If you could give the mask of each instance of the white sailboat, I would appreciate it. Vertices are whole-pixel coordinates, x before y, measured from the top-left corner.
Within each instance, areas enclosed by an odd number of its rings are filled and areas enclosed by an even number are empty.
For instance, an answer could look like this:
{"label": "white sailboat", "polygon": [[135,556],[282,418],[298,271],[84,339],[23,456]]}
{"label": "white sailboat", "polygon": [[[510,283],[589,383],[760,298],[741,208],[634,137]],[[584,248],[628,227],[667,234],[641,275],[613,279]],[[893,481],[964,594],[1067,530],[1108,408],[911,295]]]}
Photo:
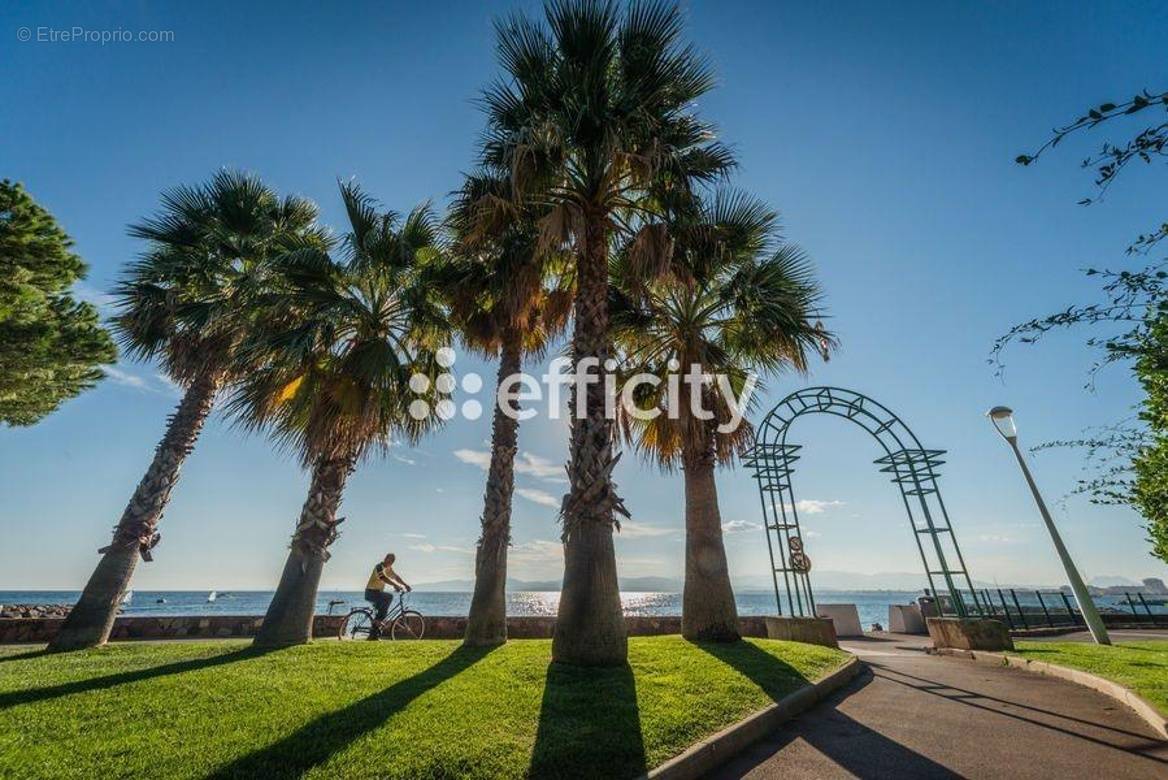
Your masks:
{"label": "white sailboat", "polygon": [[206,598],[207,603],[211,603],[215,601],[218,596],[217,591],[213,590],[208,594],[207,599]]}
{"label": "white sailboat", "polygon": [[133,590],[127,590],[124,594],[121,600],[121,605],[128,605],[131,603],[133,596]]}

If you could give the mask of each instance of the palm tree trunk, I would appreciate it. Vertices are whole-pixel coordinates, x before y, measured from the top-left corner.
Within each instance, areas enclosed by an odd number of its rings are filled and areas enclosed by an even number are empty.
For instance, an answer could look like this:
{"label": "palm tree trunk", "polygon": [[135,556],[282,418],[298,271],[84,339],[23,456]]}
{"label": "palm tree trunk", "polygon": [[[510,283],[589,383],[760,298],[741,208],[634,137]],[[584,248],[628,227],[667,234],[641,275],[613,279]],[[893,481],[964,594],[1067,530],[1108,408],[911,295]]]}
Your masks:
{"label": "palm tree trunk", "polygon": [[[514,460],[517,450],[518,420],[514,413],[507,414],[496,402],[493,415],[491,448],[492,452],[484,499],[484,510],[481,520],[482,531],[476,553],[475,585],[464,642],[467,646],[490,646],[506,642],[506,594],[505,590],[514,480]],[[500,387],[507,378],[519,372],[521,367],[521,334],[510,330],[504,336],[496,388]]]}
{"label": "palm tree trunk", "polygon": [[627,661],[627,634],[622,613],[613,542],[614,512],[628,516],[611,480],[616,461],[612,449],[614,421],[606,415],[603,363],[609,355],[607,295],[608,289],[607,230],[603,214],[587,213],[583,245],[577,257],[577,285],[573,350],[579,382],[580,360],[596,357],[601,365],[588,370],[598,380],[586,386],[586,417],[577,420],[573,387],[569,472],[570,488],[562,507],[565,571],[553,641],[552,660],[579,665],[620,665]]}
{"label": "palm tree trunk", "polygon": [[322,459],[314,466],[308,495],[302,509],[278,586],[254,641],[254,646],[267,648],[303,644],[310,641],[316,598],[323,567],[329,556],[328,548],[337,536],[336,512],[340,504],[345,484],[355,462],[350,458]]}
{"label": "palm tree trunk", "polygon": [[697,453],[687,453],[684,471],[685,493],[686,550],[682,616],[682,635],[689,640],[735,641],[740,638],[735,600],[730,581],[723,539],[715,475],[715,457],[710,447],[699,447]]}
{"label": "palm tree trunk", "polygon": [[221,382],[221,373],[212,370],[204,373],[191,384],[168,423],[166,432],[157,447],[151,464],[139,483],[116,528],[110,545],[101,550],[102,557],[77,601],[48,649],[62,651],[102,645],[107,641],[123,596],[128,588],[139,557],[151,560],[150,550],[161,538],[156,529],[178,479],[181,466],[193,448],[214,402],[214,398]]}

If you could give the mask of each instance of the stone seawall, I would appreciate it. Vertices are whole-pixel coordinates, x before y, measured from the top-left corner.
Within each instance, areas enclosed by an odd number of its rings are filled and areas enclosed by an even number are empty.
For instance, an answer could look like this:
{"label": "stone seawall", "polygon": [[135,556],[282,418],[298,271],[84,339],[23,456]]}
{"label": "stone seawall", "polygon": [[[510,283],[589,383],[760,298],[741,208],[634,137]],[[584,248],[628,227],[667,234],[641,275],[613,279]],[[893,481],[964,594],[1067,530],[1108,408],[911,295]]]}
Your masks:
{"label": "stone seawall", "polygon": [[[111,640],[152,640],[210,638],[244,638],[253,636],[262,622],[261,616],[131,616],[116,618]],[[58,618],[2,618],[0,622],[0,644],[45,643],[54,637],[62,621]],[[629,634],[635,636],[679,634],[681,621],[679,616],[627,616],[626,623]],[[511,638],[551,638],[556,618],[548,617],[508,617],[508,633]],[[427,616],[426,621],[426,638],[441,639],[457,639],[463,636],[467,620],[466,616]],[[342,615],[316,615],[312,634],[317,637],[336,637]],[[750,616],[739,619],[743,636],[767,637],[764,617]]]}

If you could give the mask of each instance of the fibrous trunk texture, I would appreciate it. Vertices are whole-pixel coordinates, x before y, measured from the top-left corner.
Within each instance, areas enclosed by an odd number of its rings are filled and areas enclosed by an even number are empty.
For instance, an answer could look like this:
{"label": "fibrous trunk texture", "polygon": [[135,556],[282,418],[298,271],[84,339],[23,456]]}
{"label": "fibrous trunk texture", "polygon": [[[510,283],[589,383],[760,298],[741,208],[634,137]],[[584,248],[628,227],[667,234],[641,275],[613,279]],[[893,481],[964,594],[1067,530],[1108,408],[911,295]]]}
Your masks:
{"label": "fibrous trunk texture", "polygon": [[582,370],[579,362],[590,357],[598,359],[600,365],[587,369],[597,380],[586,385],[586,416],[577,417],[574,388],[572,406],[569,473],[570,489],[562,505],[565,570],[552,648],[553,661],[581,665],[621,665],[627,660],[627,634],[622,612],[613,543],[614,513],[627,514],[611,480],[617,459],[613,453],[613,421],[607,414],[604,361],[609,357],[607,230],[603,214],[585,214],[584,242],[577,256],[577,284],[573,349],[578,375]]}
{"label": "fibrous trunk texture", "polygon": [[[481,520],[481,535],[476,553],[475,584],[464,643],[469,646],[489,646],[503,643],[507,640],[506,617],[506,589],[507,563],[514,484],[514,461],[517,451],[518,421],[515,408],[508,415],[497,401],[493,415],[490,463],[484,498],[484,508]],[[500,387],[507,378],[519,372],[521,367],[521,333],[509,332],[504,338],[496,387]]]}
{"label": "fibrous trunk texture", "polygon": [[730,581],[723,539],[715,475],[715,459],[710,447],[699,445],[697,452],[687,453],[684,470],[686,538],[685,576],[682,615],[682,635],[692,640],[735,641],[740,638],[735,600]]}
{"label": "fibrous trunk texture", "polygon": [[220,382],[220,374],[209,370],[191,384],[169,420],[165,434],[157,447],[151,464],[139,483],[114,531],[111,544],[99,551],[102,556],[75,605],[50,645],[50,650],[61,651],[102,645],[107,641],[122,599],[129,586],[139,557],[151,560],[151,550],[160,539],[157,527],[179,477],[181,466],[193,448],[212,407]]}
{"label": "fibrous trunk texture", "polygon": [[347,479],[355,461],[346,458],[322,459],[313,468],[309,492],[302,509],[278,586],[254,641],[255,646],[263,648],[279,647],[308,643],[311,639],[316,598],[323,567],[329,556],[328,548],[336,539],[338,522],[336,515]]}

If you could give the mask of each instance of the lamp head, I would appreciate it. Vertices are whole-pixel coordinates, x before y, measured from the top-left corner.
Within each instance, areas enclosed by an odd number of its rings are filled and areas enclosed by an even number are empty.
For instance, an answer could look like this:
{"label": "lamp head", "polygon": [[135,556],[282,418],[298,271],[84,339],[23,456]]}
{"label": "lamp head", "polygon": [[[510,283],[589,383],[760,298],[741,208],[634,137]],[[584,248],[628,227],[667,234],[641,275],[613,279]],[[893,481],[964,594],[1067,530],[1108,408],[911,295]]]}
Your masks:
{"label": "lamp head", "polygon": [[1017,438],[1017,431],[1013,416],[1013,412],[1009,407],[1003,406],[995,406],[987,412],[987,417],[989,417],[999,433],[1004,439],[1012,444]]}

